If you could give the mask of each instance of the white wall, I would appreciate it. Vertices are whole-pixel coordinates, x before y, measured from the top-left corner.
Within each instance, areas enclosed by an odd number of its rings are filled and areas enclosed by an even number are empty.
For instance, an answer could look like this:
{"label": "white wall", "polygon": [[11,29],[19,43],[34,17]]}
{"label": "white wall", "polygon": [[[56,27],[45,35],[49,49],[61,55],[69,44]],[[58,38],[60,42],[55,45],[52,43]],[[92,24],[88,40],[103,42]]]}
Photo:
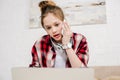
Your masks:
{"label": "white wall", "polygon": [[[20,67],[20,66],[24,67],[28,67],[28,66],[31,61],[31,48],[35,40],[40,36],[47,33],[42,29],[28,29],[29,7],[29,0],[0,0],[0,80],[11,80],[11,72],[10,72],[12,67]],[[107,4],[106,8],[107,12],[107,24],[88,25],[84,26],[77,27],[77,26],[72,27],[73,31],[75,32],[79,32],[85,35],[87,38],[89,44],[90,54],[89,66],[105,66],[116,65],[120,65],[120,36],[119,38],[120,30],[119,32],[120,26],[119,28],[120,24],[120,0],[106,0]]]}

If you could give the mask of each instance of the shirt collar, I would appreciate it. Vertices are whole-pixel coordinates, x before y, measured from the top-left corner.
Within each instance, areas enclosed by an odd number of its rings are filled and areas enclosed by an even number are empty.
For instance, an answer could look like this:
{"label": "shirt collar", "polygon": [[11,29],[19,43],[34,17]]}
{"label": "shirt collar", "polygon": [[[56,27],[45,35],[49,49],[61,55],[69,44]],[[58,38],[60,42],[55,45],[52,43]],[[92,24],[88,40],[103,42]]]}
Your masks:
{"label": "shirt collar", "polygon": [[55,40],[51,38],[50,39],[52,43],[52,45],[55,49],[62,48],[62,44],[60,43],[55,42]]}

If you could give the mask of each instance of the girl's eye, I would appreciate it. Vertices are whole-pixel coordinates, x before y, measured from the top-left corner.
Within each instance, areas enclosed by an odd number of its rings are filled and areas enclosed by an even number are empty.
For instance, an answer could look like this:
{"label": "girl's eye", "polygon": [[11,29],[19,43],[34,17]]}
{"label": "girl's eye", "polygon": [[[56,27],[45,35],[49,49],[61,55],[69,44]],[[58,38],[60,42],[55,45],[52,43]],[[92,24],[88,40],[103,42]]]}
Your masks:
{"label": "girl's eye", "polygon": [[56,27],[60,26],[59,25],[59,23],[55,24]]}
{"label": "girl's eye", "polygon": [[52,28],[50,27],[46,27],[47,30],[50,30]]}

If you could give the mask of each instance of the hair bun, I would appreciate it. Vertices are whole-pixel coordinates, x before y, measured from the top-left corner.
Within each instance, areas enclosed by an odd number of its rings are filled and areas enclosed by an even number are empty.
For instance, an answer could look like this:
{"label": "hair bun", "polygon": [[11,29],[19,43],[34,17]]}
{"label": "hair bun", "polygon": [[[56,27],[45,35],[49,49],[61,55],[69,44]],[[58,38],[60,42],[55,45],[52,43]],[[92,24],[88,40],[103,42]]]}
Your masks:
{"label": "hair bun", "polygon": [[45,1],[41,1],[39,4],[39,7],[42,9],[47,6],[56,6],[56,5],[53,1],[47,0],[43,0]]}

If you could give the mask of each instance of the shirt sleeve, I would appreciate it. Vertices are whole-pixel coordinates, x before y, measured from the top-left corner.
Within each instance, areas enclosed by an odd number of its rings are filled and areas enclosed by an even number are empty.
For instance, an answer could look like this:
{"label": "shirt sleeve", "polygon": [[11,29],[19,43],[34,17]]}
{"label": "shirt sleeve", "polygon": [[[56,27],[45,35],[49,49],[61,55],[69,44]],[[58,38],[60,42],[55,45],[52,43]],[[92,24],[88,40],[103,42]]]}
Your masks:
{"label": "shirt sleeve", "polygon": [[28,66],[31,67],[40,67],[38,56],[36,46],[34,44],[31,51],[32,59],[32,63]]}
{"label": "shirt sleeve", "polygon": [[78,47],[77,50],[76,55],[77,53],[77,55],[81,61],[82,62],[82,66],[80,67],[87,67],[87,65],[89,58],[88,51],[88,47],[87,42],[85,37],[83,35],[81,42],[80,42]]}

